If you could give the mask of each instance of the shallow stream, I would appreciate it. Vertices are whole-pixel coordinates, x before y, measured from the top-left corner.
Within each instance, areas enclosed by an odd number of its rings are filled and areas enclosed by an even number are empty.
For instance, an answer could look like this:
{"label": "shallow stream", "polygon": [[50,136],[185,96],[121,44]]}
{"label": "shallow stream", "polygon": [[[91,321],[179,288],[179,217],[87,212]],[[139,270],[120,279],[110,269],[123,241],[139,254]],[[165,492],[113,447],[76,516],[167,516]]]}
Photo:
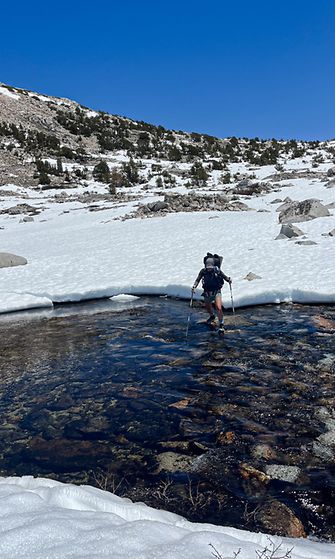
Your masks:
{"label": "shallow stream", "polygon": [[255,530],[264,528],[258,512],[264,503],[272,499],[286,504],[301,521],[307,533],[335,540],[335,414],[335,349],[334,345],[335,307],[286,305],[257,307],[238,310],[235,318],[227,311],[226,323],[228,330],[224,338],[210,331],[204,323],[206,316],[200,305],[192,311],[187,341],[186,328],[189,308],[185,302],[162,298],[144,298],[121,304],[109,300],[58,307],[52,311],[20,313],[0,316],[0,415],[0,475],[37,475],[69,482],[93,484],[154,506],[183,514],[192,520],[219,523]]}

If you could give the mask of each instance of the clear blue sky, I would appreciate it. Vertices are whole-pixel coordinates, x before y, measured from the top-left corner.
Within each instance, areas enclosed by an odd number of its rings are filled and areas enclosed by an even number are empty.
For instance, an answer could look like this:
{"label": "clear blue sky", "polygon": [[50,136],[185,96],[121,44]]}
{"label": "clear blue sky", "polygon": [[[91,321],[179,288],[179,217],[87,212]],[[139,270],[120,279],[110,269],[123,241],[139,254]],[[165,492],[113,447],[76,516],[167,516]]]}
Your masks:
{"label": "clear blue sky", "polygon": [[73,0],[52,2],[28,0],[2,2],[1,19],[0,81],[47,94],[72,98],[89,107],[177,129],[202,132],[222,137],[229,136],[323,139],[335,138],[335,0],[233,0],[197,1],[98,0],[91,2]]}

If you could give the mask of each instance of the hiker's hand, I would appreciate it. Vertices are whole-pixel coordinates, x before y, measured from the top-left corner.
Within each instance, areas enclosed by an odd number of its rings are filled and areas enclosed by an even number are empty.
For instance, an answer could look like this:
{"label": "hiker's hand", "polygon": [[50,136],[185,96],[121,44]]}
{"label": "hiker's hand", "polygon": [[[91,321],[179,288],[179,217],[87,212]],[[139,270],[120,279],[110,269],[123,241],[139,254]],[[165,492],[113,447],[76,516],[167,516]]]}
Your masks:
{"label": "hiker's hand", "polygon": [[192,287],[191,291],[192,289],[192,293],[194,293],[196,288],[197,287],[193,286]]}
{"label": "hiker's hand", "polygon": [[230,277],[228,277],[228,282],[231,286],[232,282],[232,278]]}

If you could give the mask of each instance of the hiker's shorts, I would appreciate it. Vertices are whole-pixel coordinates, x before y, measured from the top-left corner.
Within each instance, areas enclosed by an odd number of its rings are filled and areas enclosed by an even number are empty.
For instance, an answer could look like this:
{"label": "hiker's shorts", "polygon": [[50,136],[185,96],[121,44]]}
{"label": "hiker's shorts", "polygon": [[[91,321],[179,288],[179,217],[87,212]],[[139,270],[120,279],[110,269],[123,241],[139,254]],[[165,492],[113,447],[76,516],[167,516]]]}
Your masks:
{"label": "hiker's shorts", "polygon": [[217,296],[221,296],[221,290],[219,289],[220,290],[210,291],[205,291],[201,294],[204,298],[204,302],[207,303],[215,303]]}

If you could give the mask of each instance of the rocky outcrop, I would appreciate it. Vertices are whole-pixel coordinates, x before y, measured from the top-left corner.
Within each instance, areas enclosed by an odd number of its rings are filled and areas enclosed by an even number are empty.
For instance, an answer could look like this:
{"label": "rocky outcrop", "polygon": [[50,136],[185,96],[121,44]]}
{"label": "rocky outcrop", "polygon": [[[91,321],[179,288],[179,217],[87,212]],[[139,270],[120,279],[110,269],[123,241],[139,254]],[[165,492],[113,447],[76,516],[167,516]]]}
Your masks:
{"label": "rocky outcrop", "polygon": [[246,178],[237,183],[237,184],[233,190],[233,194],[240,195],[255,195],[264,193],[272,190],[272,185],[266,182],[255,181],[248,178]]}
{"label": "rocky outcrop", "polygon": [[27,260],[23,257],[9,253],[0,253],[0,268],[8,267],[12,267],[21,265],[25,265],[27,264]]}
{"label": "rocky outcrop", "polygon": [[164,215],[168,213],[187,212],[212,211],[247,211],[251,209],[245,204],[227,197],[219,194],[210,196],[199,195],[192,193],[187,195],[177,194],[173,194],[165,195],[163,200],[158,201],[139,206],[135,212],[125,217],[128,219],[134,217],[151,217],[159,215]]}
{"label": "rocky outcrop", "polygon": [[18,215],[23,214],[36,215],[40,213],[43,208],[37,208],[32,206],[28,204],[22,203],[24,204],[18,204],[16,205],[0,211],[0,214]]}
{"label": "rocky outcrop", "polygon": [[284,224],[298,222],[307,221],[321,217],[329,216],[330,214],[329,209],[318,200],[314,199],[309,199],[299,202],[293,202],[288,204],[285,208],[280,211],[279,218],[279,222]]}

